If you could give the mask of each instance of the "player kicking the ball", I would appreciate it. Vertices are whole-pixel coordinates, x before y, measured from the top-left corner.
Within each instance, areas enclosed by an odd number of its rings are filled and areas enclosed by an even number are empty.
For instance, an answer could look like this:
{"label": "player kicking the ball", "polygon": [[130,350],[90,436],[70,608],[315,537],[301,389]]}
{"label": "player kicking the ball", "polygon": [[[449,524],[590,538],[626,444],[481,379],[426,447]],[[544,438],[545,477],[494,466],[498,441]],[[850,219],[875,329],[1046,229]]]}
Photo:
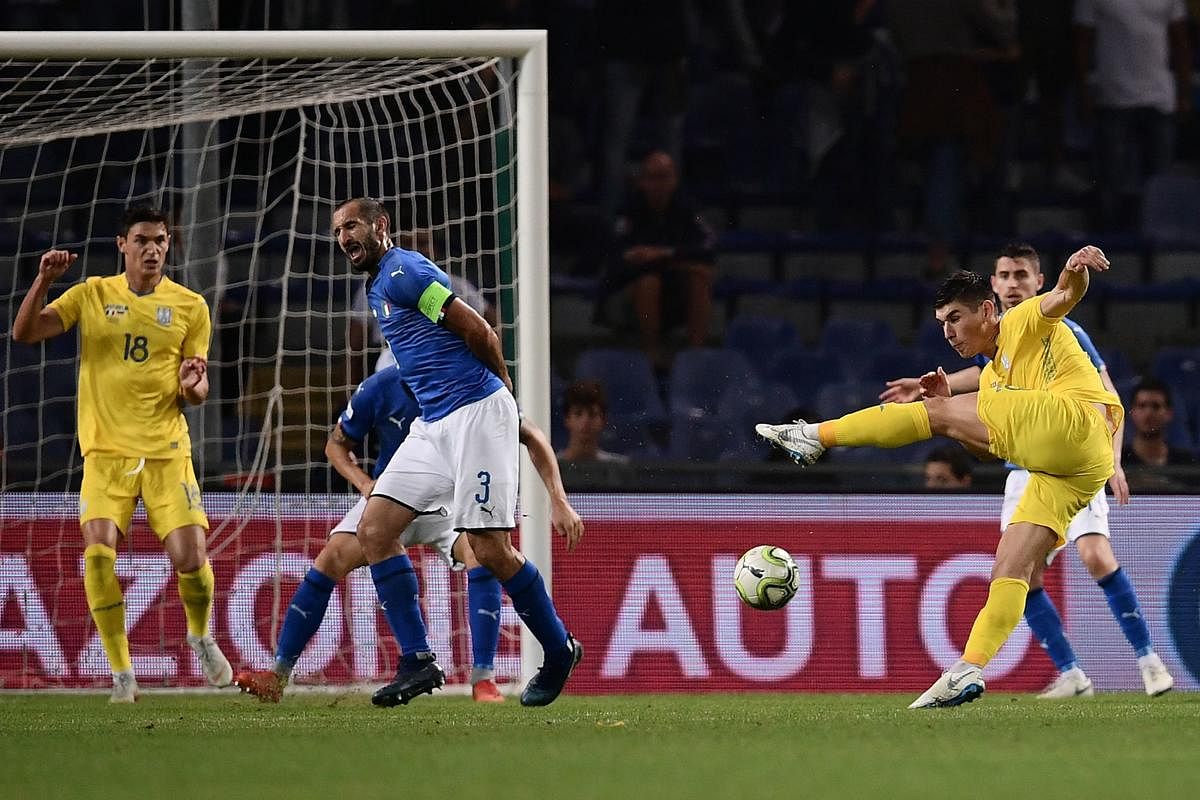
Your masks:
{"label": "player kicking the ball", "polygon": [[[419,412],[415,399],[405,390],[398,367],[392,365],[369,377],[357,390],[329,436],[325,450],[332,465],[363,497],[332,530],[329,538],[290,601],[277,644],[274,669],[239,671],[234,683],[265,702],[278,702],[295,664],[324,619],[333,588],[349,571],[368,564],[355,532],[377,478],[405,437]],[[405,547],[422,543],[435,549],[454,568],[467,569],[469,624],[472,644],[473,666],[470,678],[473,698],[479,702],[502,702],[503,698],[494,681],[493,662],[499,638],[501,597],[498,580],[476,561],[464,534],[452,530],[445,507],[451,500],[445,497],[445,503],[417,516],[400,538]],[[551,497],[553,526],[566,538],[568,550],[572,550],[583,534],[583,523],[567,500],[556,458],[543,432],[527,420],[522,420],[520,436]],[[370,432],[379,438],[379,455],[371,476],[361,469],[353,456],[352,447]]]}
{"label": "player kicking the ball", "polygon": [[1029,470],[1029,479],[997,547],[987,601],[975,620],[962,657],[909,707],[914,708],[953,706],[974,700],[986,690],[981,673],[1021,619],[1030,580],[1051,549],[1063,546],[1069,521],[1088,504],[1114,472],[1112,436],[1124,417],[1118,396],[1105,389],[1092,363],[1062,319],[1086,293],[1090,271],[1106,271],[1110,264],[1098,247],[1086,246],[1070,256],[1053,290],[1022,302],[1000,317],[995,297],[986,278],[961,270],[944,281],[934,299],[935,314],[951,346],[965,359],[981,353],[992,360],[981,370],[977,392],[952,396],[946,374],[941,369],[920,378],[925,399],[915,403],[885,403],[826,422],[755,426],[758,433],[805,465],[813,463],[831,446],[898,447],[939,435],[957,439],[974,452],[1017,463]]}

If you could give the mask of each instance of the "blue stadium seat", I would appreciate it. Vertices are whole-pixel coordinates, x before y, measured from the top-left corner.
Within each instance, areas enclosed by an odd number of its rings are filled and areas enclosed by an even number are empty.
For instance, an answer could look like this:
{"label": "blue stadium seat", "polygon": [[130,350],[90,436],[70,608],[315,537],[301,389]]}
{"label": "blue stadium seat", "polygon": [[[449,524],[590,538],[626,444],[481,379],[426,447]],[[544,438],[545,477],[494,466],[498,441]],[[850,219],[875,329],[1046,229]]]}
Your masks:
{"label": "blue stadium seat", "polygon": [[749,393],[756,389],[759,382],[750,362],[741,352],[728,348],[693,348],[676,354],[670,376],[669,406],[671,415],[670,456],[675,459],[716,460],[738,434],[730,420],[720,415],[722,400],[731,393]]}
{"label": "blue stadium seat", "polygon": [[[1166,432],[1166,438],[1169,445],[1186,449],[1196,449],[1197,437],[1193,425],[1196,415],[1195,397],[1190,403],[1186,394],[1172,385],[1171,399],[1173,411],[1173,418]],[[1134,392],[1141,379],[1136,376],[1114,384],[1127,414],[1132,406]],[[1125,443],[1127,444],[1133,439],[1133,425],[1127,420],[1125,428]]]}
{"label": "blue stadium seat", "polygon": [[878,404],[879,387],[875,382],[845,381],[826,385],[817,394],[815,400],[815,409],[821,421],[841,416],[847,413]]}
{"label": "blue stadium seat", "polygon": [[642,351],[629,348],[596,348],[583,351],[576,362],[576,379],[598,380],[604,386],[609,402],[609,430],[604,440],[604,447],[623,453],[653,452],[654,438],[653,428],[665,422],[666,416],[650,362]]}
{"label": "blue stadium seat", "polygon": [[934,368],[925,360],[921,351],[912,348],[890,347],[879,351],[874,354],[860,377],[864,381],[878,383],[881,392],[886,381],[897,378],[918,376]]}
{"label": "blue stadium seat", "polygon": [[1158,351],[1153,363],[1153,375],[1169,384],[1175,391],[1174,398],[1175,415],[1177,420],[1182,416],[1186,417],[1188,428],[1193,442],[1200,440],[1200,348],[1170,347]]}
{"label": "blue stadium seat", "polygon": [[843,363],[837,356],[831,353],[795,346],[775,353],[768,362],[762,375],[765,379],[785,385],[792,390],[801,405],[811,405],[818,391],[826,384],[844,380],[846,375]]}
{"label": "blue stadium seat", "polygon": [[1200,244],[1200,178],[1181,175],[1161,174],[1149,178],[1145,184],[1142,213],[1142,233],[1156,244]]}
{"label": "blue stadium seat", "polygon": [[725,335],[725,346],[740,352],[750,359],[752,363],[761,363],[763,357],[779,350],[789,348],[795,344],[797,339],[797,331],[795,325],[787,319],[754,315],[737,315],[728,323]]}
{"label": "blue stadium seat", "polygon": [[1111,379],[1115,386],[1138,376],[1129,359],[1121,350],[1114,348],[1106,348],[1099,351]]}
{"label": "blue stadium seat", "polygon": [[832,317],[825,324],[819,342],[821,349],[837,358],[841,364],[843,372],[853,378],[861,378],[876,351],[897,345],[891,326],[881,319]]}

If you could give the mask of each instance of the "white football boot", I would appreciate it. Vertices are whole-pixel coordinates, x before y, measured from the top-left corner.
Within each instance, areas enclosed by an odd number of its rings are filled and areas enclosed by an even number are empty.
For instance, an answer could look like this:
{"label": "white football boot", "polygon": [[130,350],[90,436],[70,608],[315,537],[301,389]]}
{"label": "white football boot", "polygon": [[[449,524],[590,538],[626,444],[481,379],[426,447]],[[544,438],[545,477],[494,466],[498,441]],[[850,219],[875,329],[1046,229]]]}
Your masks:
{"label": "white football boot", "polygon": [[817,461],[827,448],[817,439],[804,434],[805,421],[799,418],[793,422],[776,425],[762,423],[755,425],[755,430],[758,435],[788,453],[792,460],[803,466],[809,466]]}
{"label": "white football boot", "polygon": [[1067,671],[1059,674],[1043,692],[1036,696],[1040,699],[1050,700],[1067,699],[1082,697],[1091,697],[1095,694],[1092,682],[1080,668],[1075,667]]}
{"label": "white football boot", "polygon": [[187,643],[198,657],[204,674],[210,684],[217,687],[224,687],[231,684],[233,677],[233,672],[230,664],[210,634],[200,637],[189,634],[187,638]]}
{"label": "white football boot", "polygon": [[1162,695],[1173,688],[1174,680],[1156,653],[1151,653],[1138,659],[1141,674],[1147,695],[1152,696]]}
{"label": "white football boot", "polygon": [[910,705],[909,709],[948,707],[960,705],[974,701],[984,693],[985,687],[981,669],[970,664],[967,668],[956,671],[952,669],[944,672],[936,682]]}
{"label": "white football boot", "polygon": [[138,685],[133,671],[124,671],[113,674],[113,687],[109,702],[116,704],[124,704],[135,703],[138,699]]}

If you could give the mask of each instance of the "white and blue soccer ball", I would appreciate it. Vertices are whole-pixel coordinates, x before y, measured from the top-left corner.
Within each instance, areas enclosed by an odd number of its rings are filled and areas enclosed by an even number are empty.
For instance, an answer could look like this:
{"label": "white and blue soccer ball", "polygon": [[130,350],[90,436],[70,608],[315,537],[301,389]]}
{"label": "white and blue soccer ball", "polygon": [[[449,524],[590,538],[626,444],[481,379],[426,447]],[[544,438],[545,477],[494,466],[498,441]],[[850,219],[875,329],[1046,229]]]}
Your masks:
{"label": "white and blue soccer ball", "polygon": [[760,545],[752,548],[742,555],[735,566],[733,579],[736,590],[743,601],[753,608],[760,610],[775,610],[783,607],[794,597],[799,587],[799,571],[790,554],[778,546]]}

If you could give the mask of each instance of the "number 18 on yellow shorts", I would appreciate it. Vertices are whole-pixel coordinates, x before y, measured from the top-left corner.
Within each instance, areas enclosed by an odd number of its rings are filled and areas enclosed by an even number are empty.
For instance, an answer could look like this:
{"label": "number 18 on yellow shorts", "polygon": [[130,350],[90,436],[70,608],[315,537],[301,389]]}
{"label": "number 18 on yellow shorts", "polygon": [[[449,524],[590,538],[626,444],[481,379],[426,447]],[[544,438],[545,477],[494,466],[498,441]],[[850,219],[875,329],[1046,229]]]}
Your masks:
{"label": "number 18 on yellow shorts", "polygon": [[123,534],[128,534],[138,498],[142,499],[150,525],[161,542],[173,529],[196,524],[207,530],[209,526],[190,456],[166,459],[148,459],[91,455],[85,458],[80,497],[80,525],[96,518],[113,520]]}

